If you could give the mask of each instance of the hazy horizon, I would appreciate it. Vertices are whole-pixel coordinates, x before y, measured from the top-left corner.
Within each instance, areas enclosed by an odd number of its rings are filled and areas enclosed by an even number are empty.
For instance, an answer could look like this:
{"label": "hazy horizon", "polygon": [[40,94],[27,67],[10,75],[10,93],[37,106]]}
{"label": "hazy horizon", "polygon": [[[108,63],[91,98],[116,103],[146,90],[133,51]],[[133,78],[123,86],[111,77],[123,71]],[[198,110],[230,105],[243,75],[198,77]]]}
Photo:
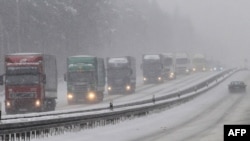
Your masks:
{"label": "hazy horizon", "polygon": [[[171,0],[158,0],[159,4],[163,10],[172,15],[178,14],[189,19],[191,22],[198,39],[197,41],[198,43],[196,48],[201,48],[213,57],[226,61],[227,64],[242,65],[245,59],[250,60],[250,56],[248,55],[250,43],[250,14],[249,5],[250,7],[250,1],[244,0],[234,1],[236,0]],[[199,47],[200,44],[203,47]]]}

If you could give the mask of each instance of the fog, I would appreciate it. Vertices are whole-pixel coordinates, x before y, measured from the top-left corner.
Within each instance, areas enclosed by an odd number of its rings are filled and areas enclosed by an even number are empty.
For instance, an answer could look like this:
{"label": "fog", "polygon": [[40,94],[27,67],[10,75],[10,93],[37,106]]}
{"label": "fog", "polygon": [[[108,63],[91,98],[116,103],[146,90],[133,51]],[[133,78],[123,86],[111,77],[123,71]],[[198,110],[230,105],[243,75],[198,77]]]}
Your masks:
{"label": "fog", "polygon": [[59,1],[55,0],[36,0],[32,1],[28,0],[0,0],[0,63],[3,67],[3,58],[5,54],[19,52],[39,52],[52,54],[56,55],[58,62],[58,66],[60,77],[66,70],[66,59],[68,56],[85,54],[103,57],[135,56],[137,60],[138,72],[142,54],[169,52],[174,52],[203,53],[210,59],[217,60],[225,64],[233,66],[242,66],[245,59],[250,60],[248,56],[248,51],[250,32],[250,17],[248,8],[250,4],[247,0],[161,0],[105,0],[101,1],[97,0],[63,0]]}
{"label": "fog", "polygon": [[211,56],[219,59],[223,61],[228,64],[232,64],[235,66],[243,65],[244,59],[250,59],[249,53],[250,49],[249,47],[250,45],[250,17],[249,13],[250,1],[246,0],[158,0],[159,4],[163,10],[169,13],[173,14],[177,13],[190,19],[196,34],[196,43],[196,48],[199,48]]}

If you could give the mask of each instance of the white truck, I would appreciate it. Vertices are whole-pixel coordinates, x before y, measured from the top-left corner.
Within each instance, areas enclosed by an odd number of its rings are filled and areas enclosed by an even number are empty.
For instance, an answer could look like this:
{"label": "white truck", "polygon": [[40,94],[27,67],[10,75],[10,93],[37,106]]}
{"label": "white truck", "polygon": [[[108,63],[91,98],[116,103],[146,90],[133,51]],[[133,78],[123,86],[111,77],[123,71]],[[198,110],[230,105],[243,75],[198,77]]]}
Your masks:
{"label": "white truck", "polygon": [[191,67],[191,63],[190,58],[188,54],[189,53],[183,52],[179,52],[175,54],[176,64],[176,72],[177,76],[179,74],[189,74],[191,70],[190,71]]}
{"label": "white truck", "polygon": [[161,54],[162,58],[163,66],[164,76],[166,80],[171,80],[176,78],[176,68],[175,70],[176,64],[175,57],[174,53],[163,53]]}
{"label": "white truck", "polygon": [[207,61],[205,55],[197,53],[193,55],[192,62],[192,71],[195,72],[203,72],[207,70],[208,69],[207,66]]}

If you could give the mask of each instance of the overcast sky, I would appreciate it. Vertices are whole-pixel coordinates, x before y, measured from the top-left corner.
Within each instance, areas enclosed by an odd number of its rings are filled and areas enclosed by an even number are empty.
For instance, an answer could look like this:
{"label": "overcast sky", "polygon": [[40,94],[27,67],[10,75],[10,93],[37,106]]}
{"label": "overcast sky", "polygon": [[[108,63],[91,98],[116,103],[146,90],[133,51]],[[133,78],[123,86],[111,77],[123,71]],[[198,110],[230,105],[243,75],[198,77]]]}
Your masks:
{"label": "overcast sky", "polygon": [[217,56],[221,56],[229,62],[233,62],[235,64],[239,64],[243,62],[244,58],[250,59],[250,0],[158,0],[161,7],[169,13],[173,14],[177,11],[182,15],[189,18],[193,24],[196,34],[201,35],[208,43],[204,45],[206,50],[213,52],[218,50],[217,54],[215,53]]}

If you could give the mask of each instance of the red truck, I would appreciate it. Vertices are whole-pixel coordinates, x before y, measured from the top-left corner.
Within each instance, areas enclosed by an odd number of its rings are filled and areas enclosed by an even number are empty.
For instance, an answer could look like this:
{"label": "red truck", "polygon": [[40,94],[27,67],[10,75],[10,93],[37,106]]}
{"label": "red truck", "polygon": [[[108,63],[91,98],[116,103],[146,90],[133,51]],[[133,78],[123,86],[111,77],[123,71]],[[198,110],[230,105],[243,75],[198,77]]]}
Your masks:
{"label": "red truck", "polygon": [[55,56],[39,53],[16,53],[14,54],[5,55],[5,74],[0,77],[0,83],[1,85],[5,84],[5,108],[6,114],[10,114],[32,112],[50,111],[55,110],[56,105],[57,91],[57,73],[56,60]]}

